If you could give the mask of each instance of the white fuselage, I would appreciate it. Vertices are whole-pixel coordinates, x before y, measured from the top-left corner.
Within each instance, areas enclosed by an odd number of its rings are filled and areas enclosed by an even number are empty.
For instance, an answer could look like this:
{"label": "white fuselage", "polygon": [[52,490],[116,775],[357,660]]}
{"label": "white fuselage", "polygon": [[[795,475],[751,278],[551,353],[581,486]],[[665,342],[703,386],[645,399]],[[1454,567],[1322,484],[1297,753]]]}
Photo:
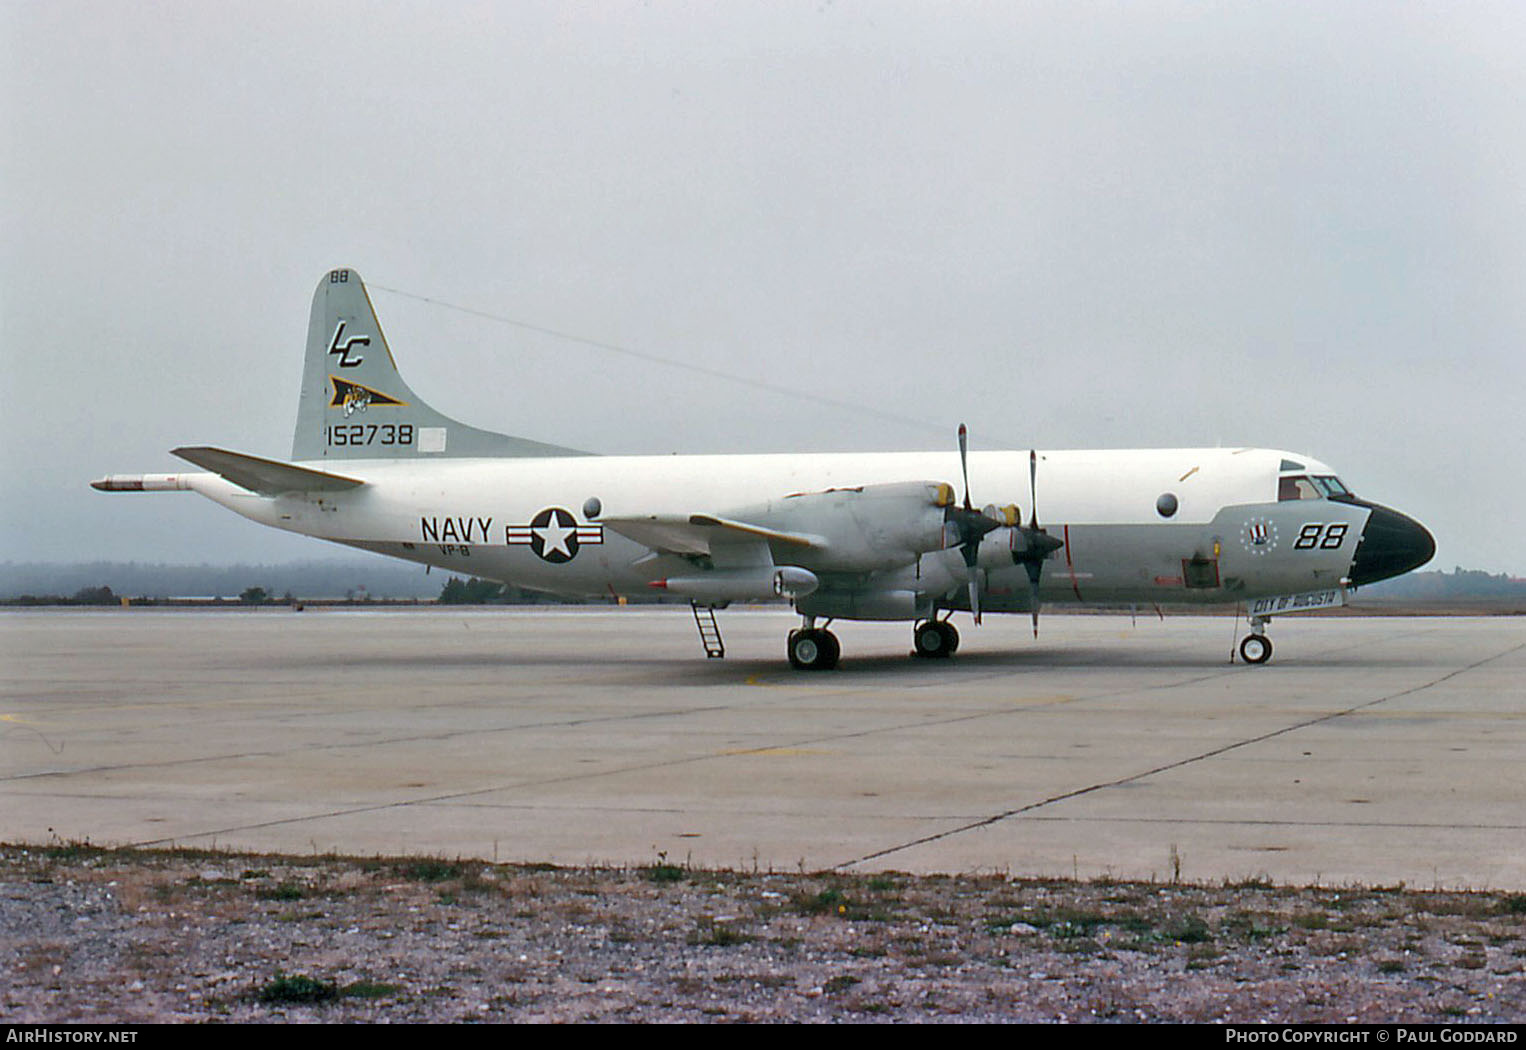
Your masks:
{"label": "white fuselage", "polygon": [[[263,524],[533,589],[572,595],[644,594],[650,582],[683,569],[685,559],[658,554],[598,522],[634,515],[681,518],[696,514],[719,515],[800,492],[909,481],[958,482],[961,473],[957,452],[934,453],[579,457],[527,459],[349,460],[342,464],[308,463],[367,482],[348,492],[260,497],[211,474],[181,475],[181,484]],[[1323,500],[1278,502],[1279,467],[1288,453],[1258,449],[1159,450],[1048,451],[1037,455],[1036,486],[1040,525],[1065,544],[1046,559],[1038,596],[1045,602],[1214,602],[1339,587],[1347,574],[1367,510]],[[1024,522],[1030,518],[1028,452],[971,453],[968,469],[977,504],[1019,504]],[[990,611],[1025,609],[1031,604],[1025,570],[985,551],[1000,538],[986,537],[981,560]],[[912,564],[885,569],[886,586],[916,586],[926,565]],[[553,507],[553,534],[536,539],[531,525]],[[1320,542],[1295,550],[1295,539],[1318,524]],[[932,598],[948,608],[963,608],[961,595],[952,591]],[[1298,456],[1308,472],[1330,472],[1322,465]],[[1167,494],[1176,507],[1168,517],[1157,506]],[[877,581],[859,578],[851,586],[873,589]],[[775,562],[786,565],[789,552],[775,551]]]}
{"label": "white fuselage", "polygon": [[792,667],[825,671],[837,666],[841,644],[818,620],[912,620],[916,655],[946,658],[959,646],[948,612],[1030,612],[1036,634],[1039,607],[1046,602],[1245,604],[1254,633],[1240,645],[1246,662],[1263,663],[1272,651],[1263,631],[1267,616],[1344,603],[1347,587],[1394,576],[1429,560],[1435,541],[1417,521],[1353,496],[1325,466],[1299,455],[1251,448],[976,453],[965,459],[966,429],[957,431],[960,452],[603,457],[466,425],[431,407],[403,380],[358,272],[342,266],[325,272],[314,289],[290,461],[274,460],[207,445],[177,447],[175,454],[210,474],[108,476],[91,484],[106,492],[194,490],[259,523],[458,572],[552,593],[617,598],[660,591],[690,601],[708,657],[725,653],[709,609],[740,600],[788,598],[803,620],[786,642]]}

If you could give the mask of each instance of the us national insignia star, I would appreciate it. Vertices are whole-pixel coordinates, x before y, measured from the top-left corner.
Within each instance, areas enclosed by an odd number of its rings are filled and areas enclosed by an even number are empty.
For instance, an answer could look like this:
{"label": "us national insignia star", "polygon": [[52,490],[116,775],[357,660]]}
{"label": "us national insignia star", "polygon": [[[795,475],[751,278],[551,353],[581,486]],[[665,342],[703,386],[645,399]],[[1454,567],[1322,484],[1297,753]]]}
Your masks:
{"label": "us national insignia star", "polygon": [[562,507],[552,507],[541,511],[533,517],[528,525],[508,526],[506,539],[510,545],[528,545],[536,556],[555,565],[573,560],[583,544],[599,544],[603,542],[603,528],[598,525],[579,526],[574,516]]}
{"label": "us national insignia star", "polygon": [[546,560],[556,562],[570,560],[578,550],[575,522],[567,512],[557,507],[540,512],[531,522],[531,530],[533,537],[531,544],[534,553]]}

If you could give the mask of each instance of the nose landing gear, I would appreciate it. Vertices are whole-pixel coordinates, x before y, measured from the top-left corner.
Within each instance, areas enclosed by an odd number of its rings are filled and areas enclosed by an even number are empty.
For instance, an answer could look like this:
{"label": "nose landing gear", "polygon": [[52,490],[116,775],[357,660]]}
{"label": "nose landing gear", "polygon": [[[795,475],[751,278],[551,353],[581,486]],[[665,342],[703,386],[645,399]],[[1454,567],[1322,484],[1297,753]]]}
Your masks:
{"label": "nose landing gear", "polygon": [[1266,634],[1267,617],[1254,616],[1250,618],[1251,633],[1240,642],[1239,649],[1240,658],[1247,664],[1252,665],[1263,664],[1271,658],[1273,650],[1272,642]]}

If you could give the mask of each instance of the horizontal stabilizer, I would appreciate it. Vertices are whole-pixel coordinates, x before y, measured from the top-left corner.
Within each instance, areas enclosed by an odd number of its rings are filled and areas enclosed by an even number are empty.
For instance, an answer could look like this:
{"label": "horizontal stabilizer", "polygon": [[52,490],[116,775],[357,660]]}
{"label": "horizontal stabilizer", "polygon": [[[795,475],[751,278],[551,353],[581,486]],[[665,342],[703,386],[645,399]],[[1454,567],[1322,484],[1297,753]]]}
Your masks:
{"label": "horizontal stabilizer", "polygon": [[217,448],[204,446],[173,448],[172,453],[196,465],[219,475],[236,485],[261,495],[272,496],[288,492],[333,492],[351,489],[364,484],[362,480]]}

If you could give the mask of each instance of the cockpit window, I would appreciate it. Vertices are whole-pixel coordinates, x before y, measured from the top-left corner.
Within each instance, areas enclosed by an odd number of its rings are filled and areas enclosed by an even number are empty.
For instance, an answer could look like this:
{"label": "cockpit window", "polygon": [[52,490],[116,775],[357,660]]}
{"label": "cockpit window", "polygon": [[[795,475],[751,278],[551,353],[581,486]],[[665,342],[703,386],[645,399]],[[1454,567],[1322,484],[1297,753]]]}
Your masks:
{"label": "cockpit window", "polygon": [[1352,494],[1335,476],[1320,476],[1311,478],[1304,476],[1290,476],[1281,478],[1279,484],[1279,501],[1306,500],[1320,499],[1332,496],[1348,496]]}
{"label": "cockpit window", "polygon": [[1307,477],[1301,476],[1281,477],[1279,485],[1279,501],[1306,500],[1312,500],[1322,498],[1325,493]]}

